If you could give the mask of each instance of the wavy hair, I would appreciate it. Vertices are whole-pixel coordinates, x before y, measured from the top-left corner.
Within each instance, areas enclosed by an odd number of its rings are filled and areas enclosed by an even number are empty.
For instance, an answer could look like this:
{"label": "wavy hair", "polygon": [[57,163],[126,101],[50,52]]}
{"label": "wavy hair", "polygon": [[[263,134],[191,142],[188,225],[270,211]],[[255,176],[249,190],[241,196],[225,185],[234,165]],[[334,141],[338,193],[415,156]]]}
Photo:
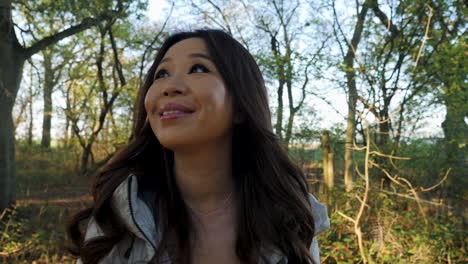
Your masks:
{"label": "wavy hair", "polygon": [[[313,263],[309,250],[314,234],[314,221],[309,203],[307,183],[302,170],[291,161],[277,136],[273,132],[266,88],[259,68],[251,54],[237,41],[224,31],[211,29],[177,33],[167,38],[159,50],[142,86],[139,91],[135,112],[135,124],[130,142],[114,156],[95,178],[92,189],[93,205],[73,215],[67,227],[67,232],[70,244],[69,251],[82,259],[84,263],[98,263],[128,231],[119,219],[111,205],[111,198],[116,187],[132,173],[137,177],[139,182],[157,189],[159,199],[155,202],[164,214],[160,214],[162,239],[156,251],[155,261],[160,260],[164,252],[169,252],[173,263],[190,263],[191,250],[189,242],[193,229],[188,210],[175,181],[173,173],[174,154],[171,150],[164,148],[154,134],[149,124],[144,106],[144,98],[153,81],[152,76],[168,49],[176,43],[189,38],[199,38],[203,39],[233,101],[233,110],[242,113],[245,118],[243,123],[233,126],[232,158],[233,176],[239,204],[237,234],[235,248],[235,253],[242,263],[257,263],[262,257],[263,248],[279,249],[288,259],[289,263]],[[92,217],[103,230],[104,236],[84,242],[84,224]]]}

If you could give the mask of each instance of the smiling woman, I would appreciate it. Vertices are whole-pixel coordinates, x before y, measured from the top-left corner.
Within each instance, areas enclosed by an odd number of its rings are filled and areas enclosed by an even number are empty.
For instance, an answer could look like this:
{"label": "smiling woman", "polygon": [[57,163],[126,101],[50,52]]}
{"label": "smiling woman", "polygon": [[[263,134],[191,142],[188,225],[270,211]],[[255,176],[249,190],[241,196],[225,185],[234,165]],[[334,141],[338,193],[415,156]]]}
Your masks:
{"label": "smiling woman", "polygon": [[[306,180],[301,170],[289,158],[272,129],[266,90],[261,72],[253,58],[242,45],[225,32],[217,30],[198,30],[174,34],[164,42],[139,92],[133,137],[126,147],[115,156],[96,178],[93,190],[94,204],[71,219],[68,231],[71,242],[70,251],[79,258],[78,263],[273,263],[319,263],[319,250],[316,236],[330,226],[326,208],[308,193]],[[80,228],[81,223],[87,223],[86,231]]]}
{"label": "smiling woman", "polygon": [[[145,108],[148,115],[149,122],[155,135],[162,144],[176,153],[180,153],[195,148],[200,151],[200,146],[206,147],[211,145],[219,147],[220,142],[224,147],[230,145],[232,137],[232,105],[230,97],[222,78],[209,54],[203,38],[189,38],[173,45],[167,52],[155,71],[154,80],[145,97]],[[224,155],[230,148],[218,154]],[[231,157],[226,157],[222,159],[227,161]],[[170,110],[183,112],[169,112]],[[195,167],[189,167],[192,171]]]}

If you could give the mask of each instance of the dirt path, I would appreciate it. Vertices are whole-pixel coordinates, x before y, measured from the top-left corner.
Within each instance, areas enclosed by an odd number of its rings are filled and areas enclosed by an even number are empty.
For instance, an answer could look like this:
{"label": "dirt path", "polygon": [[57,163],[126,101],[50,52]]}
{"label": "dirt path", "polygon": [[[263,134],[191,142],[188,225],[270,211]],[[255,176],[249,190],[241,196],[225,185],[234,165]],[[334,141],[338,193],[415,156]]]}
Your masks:
{"label": "dirt path", "polygon": [[47,186],[46,188],[36,189],[29,189],[19,194],[16,203],[16,207],[26,207],[34,205],[58,208],[66,208],[70,209],[75,208],[82,208],[87,206],[92,201],[92,197],[88,193],[86,187],[58,186]]}
{"label": "dirt path", "polygon": [[66,198],[52,199],[27,199],[17,200],[16,205],[19,207],[26,207],[32,205],[42,205],[50,207],[74,208],[79,207],[84,207],[89,204],[92,200],[91,196],[87,195],[81,195],[83,196]]}

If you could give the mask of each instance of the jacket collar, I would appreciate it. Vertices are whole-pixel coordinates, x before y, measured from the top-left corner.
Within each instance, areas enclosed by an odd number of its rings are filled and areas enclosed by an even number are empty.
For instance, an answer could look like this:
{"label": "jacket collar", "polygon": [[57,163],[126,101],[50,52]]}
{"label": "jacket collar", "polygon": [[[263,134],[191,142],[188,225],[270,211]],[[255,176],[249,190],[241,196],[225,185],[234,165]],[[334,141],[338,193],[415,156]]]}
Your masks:
{"label": "jacket collar", "polygon": [[[154,216],[152,211],[144,201],[138,197],[138,184],[136,175],[130,174],[128,178],[119,185],[114,192],[112,198],[112,206],[116,209],[115,211],[128,229],[139,238],[146,242],[147,256],[147,261],[151,260],[160,241],[161,237],[161,232],[156,224],[157,221]],[[323,232],[330,227],[330,224],[326,207],[322,204],[311,194],[309,194],[309,200],[312,212],[314,218],[315,236]],[[269,252],[268,263],[277,263],[284,258],[280,250],[275,249],[265,251]]]}
{"label": "jacket collar", "polygon": [[151,260],[156,248],[160,241],[160,233],[156,226],[153,214],[144,201],[138,198],[138,186],[137,177],[132,174],[118,186],[114,192],[112,198],[112,206],[117,210],[114,210],[131,233],[146,242],[146,248],[148,253],[147,260]]}

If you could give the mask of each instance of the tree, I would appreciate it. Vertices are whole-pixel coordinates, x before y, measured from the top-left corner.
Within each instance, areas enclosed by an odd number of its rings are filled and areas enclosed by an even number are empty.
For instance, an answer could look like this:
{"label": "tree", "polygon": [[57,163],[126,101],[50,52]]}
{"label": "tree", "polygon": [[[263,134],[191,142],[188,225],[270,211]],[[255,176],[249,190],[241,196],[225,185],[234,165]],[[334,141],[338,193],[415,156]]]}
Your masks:
{"label": "tree", "polygon": [[[76,41],[62,45],[56,43],[47,47],[38,53],[43,56],[40,63],[42,67],[43,81],[41,84],[43,97],[42,137],[41,142],[42,147],[46,149],[50,149],[53,106],[52,95],[62,75],[62,69],[70,60],[74,55],[72,51],[78,42]],[[57,25],[64,25],[73,23],[74,17],[68,16],[64,16],[62,8],[49,8],[47,3],[43,1],[32,1],[18,5],[18,12],[23,13],[24,24],[27,25],[27,31],[31,32],[31,36],[34,40],[38,40],[58,31]],[[39,59],[31,58],[32,63]]]}
{"label": "tree", "polygon": [[26,44],[24,38],[22,43],[20,43],[16,34],[15,25],[20,32],[33,34],[31,31],[25,30],[17,26],[18,22],[13,21],[12,11],[15,4],[26,4],[26,2],[7,0],[0,0],[0,56],[2,59],[0,62],[0,120],[2,120],[2,126],[0,126],[0,211],[10,206],[15,203],[15,190],[16,180],[15,157],[15,139],[12,115],[12,111],[22,78],[23,63],[33,55],[56,43],[61,40],[99,24],[104,21],[109,20],[125,15],[125,8],[134,1],[117,0],[119,1],[72,1],[62,2],[56,1],[52,2],[48,1],[43,10],[36,10],[39,12],[46,12],[50,9],[59,9],[63,15],[73,16],[78,22],[67,28],[56,32],[52,32],[46,37],[35,40],[33,39],[30,44]]}
{"label": "tree", "polygon": [[[356,111],[357,101],[364,108],[369,110],[379,122],[374,125],[373,136],[380,152],[394,155],[398,150],[402,127],[409,104],[423,91],[424,84],[415,82],[411,75],[418,57],[418,51],[424,48],[425,35],[428,18],[427,12],[420,5],[418,1],[389,1],[382,5],[376,0],[366,0],[363,4],[362,10],[357,16],[357,23],[351,41],[344,40],[348,49],[346,54],[342,51],[344,59],[343,68],[346,74],[348,99],[348,125],[346,141],[345,166],[345,183],[349,183],[350,176],[352,172],[351,149],[356,124],[363,120],[353,120],[352,110]],[[379,157],[375,157],[387,171],[392,172],[391,160]],[[335,19],[336,31],[346,40],[345,34],[340,22]],[[364,37],[359,49],[353,41],[358,40],[356,33]],[[364,24],[365,20],[360,20],[367,11],[371,12],[371,19]],[[385,175],[380,173],[380,177],[387,186],[391,181]],[[362,87],[359,91],[355,88],[357,84]],[[390,10],[389,15],[381,9]],[[358,63],[358,67],[354,67],[354,62]],[[354,55],[359,52],[359,59]],[[364,140],[365,132],[361,130]],[[398,112],[399,119],[395,117]]]}
{"label": "tree", "polygon": [[[257,44],[264,44],[267,49],[261,48],[256,52],[256,56],[265,76],[267,83],[276,86],[275,90],[277,103],[274,128],[276,134],[287,150],[293,137],[293,130],[295,119],[304,108],[308,95],[315,95],[310,81],[311,75],[315,77],[320,76],[320,61],[328,40],[328,36],[323,37],[317,29],[320,25],[311,18],[301,20],[300,10],[303,5],[302,1],[282,1],[273,0],[264,2],[257,6],[254,24],[259,33],[265,34],[265,42]],[[307,42],[310,44],[305,48],[301,47],[300,42]],[[284,95],[288,99],[284,103]]]}
{"label": "tree", "polygon": [[15,107],[17,110],[14,114],[14,131],[16,135],[18,128],[23,122],[28,121],[27,128],[26,141],[29,146],[32,146],[33,142],[33,122],[34,116],[33,107],[33,103],[36,97],[39,95],[40,91],[36,84],[41,82],[42,79],[38,70],[32,63],[30,59],[26,65],[25,71],[28,72],[29,78],[27,86],[27,93],[25,93],[16,99]]}
{"label": "tree", "polygon": [[[155,43],[161,42],[164,35],[165,23],[160,27],[156,25],[149,28],[145,25],[136,25],[132,21],[113,21],[98,26],[96,30],[91,30],[79,37],[83,48],[79,56],[84,59],[75,62],[69,70],[69,80],[64,92],[66,100],[65,114],[74,136],[82,150],[81,157],[80,174],[91,174],[108,161],[111,156],[131,137],[130,132],[132,121],[133,104],[136,98],[137,88],[141,84],[144,66],[148,64],[155,50]],[[139,70],[134,66],[139,65]],[[96,35],[99,37],[96,42]]]}
{"label": "tree", "polygon": [[[112,29],[114,21],[99,27],[99,34],[100,38],[99,47],[94,64],[97,74],[97,83],[93,81],[94,84],[90,85],[88,95],[92,96],[96,93],[101,95],[100,101],[101,101],[98,113],[89,113],[92,122],[92,126],[88,134],[80,129],[78,123],[80,114],[71,115],[69,112],[69,117],[71,117],[73,131],[78,139],[83,149],[81,163],[80,174],[88,174],[88,164],[92,158],[94,167],[100,167],[103,163],[107,162],[113,153],[110,154],[100,162],[96,164],[92,152],[92,148],[105,124],[106,118],[112,109],[113,105],[123,88],[128,84],[124,74],[119,56],[119,51],[113,35]],[[109,36],[113,57],[112,67],[107,67],[104,65],[107,52],[105,43],[107,34]],[[114,82],[111,90],[105,76],[107,68],[112,68],[113,78]],[[92,102],[90,97],[83,99],[80,109],[75,109],[81,112],[86,110],[87,106]]]}
{"label": "tree", "polygon": [[[369,6],[371,1],[366,0],[359,12],[359,6],[355,6],[358,14],[351,41],[347,40],[345,35],[338,21],[338,17],[335,8],[335,3],[333,0],[332,5],[334,17],[334,33],[335,37],[340,44],[341,51],[343,58],[343,71],[345,72],[348,101],[348,111],[346,125],[345,150],[344,163],[345,161],[344,176],[344,182],[346,187],[346,191],[350,191],[352,189],[353,181],[353,155],[352,155],[354,144],[356,125],[356,107],[358,96],[358,92],[356,84],[357,75],[354,66],[357,51],[361,38]],[[341,39],[344,39],[345,46],[348,48],[345,54],[343,47],[342,49]]]}
{"label": "tree", "polygon": [[[468,116],[468,90],[466,84],[466,77],[468,73],[466,53],[466,21],[465,17],[466,7],[463,2],[448,0],[432,0],[424,3],[424,8],[431,8],[435,10],[428,29],[430,35],[427,40],[427,47],[422,53],[413,77],[415,82],[422,86],[426,94],[435,94],[434,103],[444,105],[446,112],[445,118],[442,124],[444,135],[447,168],[452,168],[452,173],[448,179],[450,191],[447,193],[449,197],[462,199],[466,192],[466,166],[468,158],[468,126],[465,120]],[[413,12],[420,11],[415,8]]]}
{"label": "tree", "polygon": [[[44,102],[43,118],[42,133],[41,146],[46,149],[50,148],[51,140],[51,131],[52,123],[53,107],[52,94],[62,75],[62,69],[69,61],[71,53],[65,51],[65,47],[59,47],[58,51],[59,50],[63,50],[60,53],[50,47],[45,49],[41,52],[43,59],[42,64],[44,72],[43,85],[43,104]],[[57,53],[58,54],[62,55],[62,60],[58,65],[53,65],[53,59]]]}

